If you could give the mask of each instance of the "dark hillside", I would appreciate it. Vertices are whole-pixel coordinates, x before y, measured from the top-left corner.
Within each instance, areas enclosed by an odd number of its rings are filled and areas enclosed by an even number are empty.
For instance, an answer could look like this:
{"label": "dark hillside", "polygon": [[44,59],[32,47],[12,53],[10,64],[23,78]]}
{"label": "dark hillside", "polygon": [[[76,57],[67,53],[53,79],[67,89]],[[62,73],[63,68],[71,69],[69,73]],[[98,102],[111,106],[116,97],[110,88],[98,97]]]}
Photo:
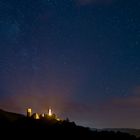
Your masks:
{"label": "dark hillside", "polygon": [[0,110],[0,123],[1,137],[3,137],[13,139],[31,139],[35,138],[33,139],[39,138],[37,139],[42,139],[46,140],[51,138],[52,139],[78,139],[78,140],[82,139],[89,140],[87,139],[100,140],[118,140],[122,139],[129,140],[136,140],[139,139],[134,136],[128,134],[128,133],[115,132],[99,131],[101,132],[96,131],[92,131],[88,128],[80,126],[78,126],[73,122],[69,122],[68,120],[58,121],[54,119],[38,119],[38,120],[31,118],[29,118],[19,114],[7,112],[2,110]]}

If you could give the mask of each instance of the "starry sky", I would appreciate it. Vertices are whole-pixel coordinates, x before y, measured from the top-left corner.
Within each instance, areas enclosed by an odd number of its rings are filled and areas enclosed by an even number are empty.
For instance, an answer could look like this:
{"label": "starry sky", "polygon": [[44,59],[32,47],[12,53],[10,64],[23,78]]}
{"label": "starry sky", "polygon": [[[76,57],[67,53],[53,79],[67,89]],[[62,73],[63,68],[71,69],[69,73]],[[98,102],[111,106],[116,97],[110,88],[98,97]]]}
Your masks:
{"label": "starry sky", "polygon": [[32,107],[34,112],[46,112],[50,106],[57,115],[63,118],[67,117],[78,124],[95,128],[123,127],[134,128],[140,128],[140,0],[0,0],[0,108],[7,110],[25,114],[26,107]]}

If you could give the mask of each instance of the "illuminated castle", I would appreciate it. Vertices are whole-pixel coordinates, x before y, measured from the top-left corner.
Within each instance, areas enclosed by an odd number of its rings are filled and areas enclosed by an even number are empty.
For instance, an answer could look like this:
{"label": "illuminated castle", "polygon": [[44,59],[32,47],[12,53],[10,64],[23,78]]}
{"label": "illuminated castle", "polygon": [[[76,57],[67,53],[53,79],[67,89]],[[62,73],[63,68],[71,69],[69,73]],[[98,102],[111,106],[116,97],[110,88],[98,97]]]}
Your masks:
{"label": "illuminated castle", "polygon": [[30,117],[36,119],[43,119],[41,118],[46,119],[54,119],[58,121],[60,121],[60,119],[54,114],[52,112],[51,108],[49,108],[48,113],[49,114],[42,113],[44,114],[33,113],[32,115],[32,110],[33,109],[29,108],[27,110],[27,117]]}
{"label": "illuminated castle", "polygon": [[32,115],[32,110],[33,109],[29,108],[27,110],[27,117],[31,117]]}

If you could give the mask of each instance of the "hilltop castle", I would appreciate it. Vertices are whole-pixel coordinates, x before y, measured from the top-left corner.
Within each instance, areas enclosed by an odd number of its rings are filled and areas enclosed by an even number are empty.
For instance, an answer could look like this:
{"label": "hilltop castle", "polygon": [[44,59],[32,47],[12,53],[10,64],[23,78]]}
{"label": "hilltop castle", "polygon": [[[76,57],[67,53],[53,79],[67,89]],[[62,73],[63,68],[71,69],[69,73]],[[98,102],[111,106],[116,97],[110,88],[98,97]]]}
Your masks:
{"label": "hilltop castle", "polygon": [[53,112],[52,114],[52,109],[51,111],[50,107],[47,114],[43,113],[42,114],[34,113],[32,115],[32,109],[31,108],[27,108],[27,117],[30,117],[36,119],[54,119],[58,121],[60,121],[60,120]]}

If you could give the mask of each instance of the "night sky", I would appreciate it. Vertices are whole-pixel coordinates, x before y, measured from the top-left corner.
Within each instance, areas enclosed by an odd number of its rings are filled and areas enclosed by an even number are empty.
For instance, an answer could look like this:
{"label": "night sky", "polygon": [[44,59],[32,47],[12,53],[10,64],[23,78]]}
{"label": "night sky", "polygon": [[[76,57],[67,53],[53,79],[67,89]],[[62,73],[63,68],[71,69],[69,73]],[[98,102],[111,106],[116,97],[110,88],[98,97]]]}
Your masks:
{"label": "night sky", "polygon": [[67,117],[72,121],[74,121],[78,124],[96,128],[117,127],[140,128],[140,0],[0,0],[0,108],[7,110],[25,114],[26,107],[32,107],[34,112],[46,112],[50,106],[56,114],[63,119]]}

